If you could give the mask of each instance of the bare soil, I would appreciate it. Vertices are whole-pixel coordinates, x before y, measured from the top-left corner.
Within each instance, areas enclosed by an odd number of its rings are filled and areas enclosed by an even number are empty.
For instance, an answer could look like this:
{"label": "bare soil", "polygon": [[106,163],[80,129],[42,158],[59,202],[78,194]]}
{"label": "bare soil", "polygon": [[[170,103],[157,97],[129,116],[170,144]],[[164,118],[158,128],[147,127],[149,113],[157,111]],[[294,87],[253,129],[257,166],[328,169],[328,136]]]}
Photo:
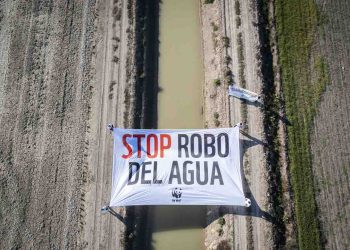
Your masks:
{"label": "bare soil", "polygon": [[350,245],[350,239],[348,236],[350,232],[350,187],[349,182],[350,170],[350,114],[348,104],[350,100],[350,38],[349,21],[350,3],[345,0],[332,1],[326,0],[318,0],[317,3],[326,23],[320,32],[321,39],[318,42],[319,54],[326,57],[329,70],[329,75],[331,82],[324,93],[318,108],[317,114],[314,120],[313,133],[311,137],[311,144],[313,159],[313,163],[314,179],[322,240],[326,249],[349,249]]}
{"label": "bare soil", "polygon": [[53,249],[98,248],[119,249],[123,248],[124,225],[113,216],[101,215],[100,208],[108,203],[111,178],[112,138],[106,130],[107,123],[111,122],[121,127],[130,125],[130,113],[132,109],[132,90],[133,40],[133,13],[127,1],[17,1],[1,1],[0,6],[0,53],[1,57],[0,76],[0,249]]}
{"label": "bare soil", "polygon": [[[261,93],[262,83],[259,60],[256,56],[259,52],[258,28],[253,24],[257,22],[257,7],[254,1],[240,1],[240,14],[235,11],[235,1],[216,1],[212,4],[202,4],[202,28],[205,76],[204,99],[204,111],[205,123],[207,127],[224,127],[231,126],[242,121],[248,122],[245,131],[248,137],[242,136],[244,156],[243,162],[245,183],[244,187],[247,197],[251,198],[253,204],[251,208],[213,207],[208,208],[208,222],[214,221],[206,229],[206,238],[205,243],[208,249],[219,249],[224,243],[237,249],[257,248],[266,249],[272,248],[271,223],[262,218],[268,208],[267,197],[266,160],[263,150],[264,137],[263,132],[262,111],[255,105],[244,104],[239,100],[229,97],[227,92],[228,84],[226,75],[227,69],[232,72],[234,83],[243,86],[252,91]],[[218,233],[218,221],[216,221],[220,216],[224,217],[226,222],[223,235]],[[239,46],[238,41],[241,32],[243,43]],[[239,61],[241,51],[245,60]],[[220,79],[220,85],[215,84],[215,79]],[[242,79],[239,75],[240,70],[244,71]],[[241,24],[236,23],[239,16]],[[227,55],[232,59],[228,63]]]}
{"label": "bare soil", "polygon": [[86,122],[89,117],[89,100],[91,93],[91,60],[93,52],[93,4],[89,1],[83,2],[71,2],[5,1],[0,4],[3,17],[1,23],[1,52],[4,56],[1,65],[1,89],[0,142],[0,183],[1,187],[0,208],[0,249],[30,248],[34,249],[45,248],[76,248],[79,244],[78,238],[83,223],[80,212],[83,208],[83,193],[81,189],[85,182],[86,142],[87,129]]}

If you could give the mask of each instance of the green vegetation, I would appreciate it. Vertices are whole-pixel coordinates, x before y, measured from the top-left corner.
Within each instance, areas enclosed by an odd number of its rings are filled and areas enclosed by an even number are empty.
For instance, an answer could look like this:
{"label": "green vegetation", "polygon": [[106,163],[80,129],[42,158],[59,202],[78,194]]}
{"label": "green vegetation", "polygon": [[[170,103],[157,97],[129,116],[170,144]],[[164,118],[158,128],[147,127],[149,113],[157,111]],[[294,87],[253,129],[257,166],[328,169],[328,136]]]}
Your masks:
{"label": "green vegetation", "polygon": [[220,226],[219,230],[218,228],[217,231],[220,237],[221,236],[222,236],[224,232],[223,230],[223,226],[224,226],[226,222],[224,218],[223,217],[219,217],[218,222],[218,223]]}
{"label": "green vegetation", "polygon": [[232,247],[229,241],[227,240],[222,240],[224,241],[220,241],[219,244],[218,244],[216,249],[225,250],[231,250]]}
{"label": "green vegetation", "polygon": [[214,83],[216,86],[220,86],[221,84],[221,83],[220,79],[216,79],[215,78]]}
{"label": "green vegetation", "polygon": [[223,71],[224,76],[225,84],[229,85],[233,83],[232,74],[232,72],[230,68],[228,67],[226,67]]}
{"label": "green vegetation", "polygon": [[222,38],[223,45],[226,49],[227,48],[230,46],[230,39],[228,37],[224,36]]}
{"label": "green vegetation", "polygon": [[113,56],[112,62],[113,60],[114,63],[118,63],[119,62],[119,58],[117,56]]}
{"label": "green vegetation", "polygon": [[216,32],[212,32],[212,38],[214,46],[214,51],[215,51],[218,45],[218,41],[217,36],[218,36]]}
{"label": "green vegetation", "polygon": [[232,72],[230,68],[228,67],[224,69],[224,75],[225,77],[229,77],[232,76]]}
{"label": "green vegetation", "polygon": [[235,14],[238,16],[241,14],[240,5],[239,1],[237,0],[235,2]]}
{"label": "green vegetation", "polygon": [[221,216],[218,220],[218,222],[221,226],[225,225],[226,222],[224,218],[222,217]]}
{"label": "green vegetation", "polygon": [[238,15],[236,18],[236,28],[238,29],[241,25],[241,19]]}
{"label": "green vegetation", "polygon": [[114,88],[115,85],[117,84],[116,81],[112,80],[110,83],[109,88],[109,92],[112,92]]}
{"label": "green vegetation", "polygon": [[214,123],[216,127],[219,127],[220,125],[220,121],[218,120],[219,118],[219,114],[220,113],[216,112],[214,114]]}
{"label": "green vegetation", "polygon": [[214,32],[218,31],[219,28],[218,25],[217,25],[213,22],[211,22],[211,26],[212,26]]}
{"label": "green vegetation", "polygon": [[225,83],[226,85],[230,85],[233,84],[233,80],[232,76],[226,76],[225,79]]}
{"label": "green vegetation", "polygon": [[222,236],[224,232],[222,228],[218,228],[220,229],[217,229],[218,235],[221,236]]}
{"label": "green vegetation", "polygon": [[294,193],[299,245],[300,249],[320,249],[320,235],[318,225],[312,171],[312,164],[310,148],[310,138],[309,136],[318,103],[326,85],[329,81],[326,64],[323,58],[315,54],[312,49],[313,42],[317,32],[317,28],[323,20],[319,20],[320,15],[318,13],[316,3],[312,0],[279,0],[275,2],[277,33],[278,38],[279,58],[282,70],[282,86],[286,104],[286,111],[287,117],[291,124],[288,128],[288,149],[290,160],[291,180]]}
{"label": "green vegetation", "polygon": [[214,118],[217,119],[219,118],[219,113],[217,112],[214,113]]}
{"label": "green vegetation", "polygon": [[[246,88],[245,71],[245,67],[244,60],[245,62],[244,52],[244,48],[243,43],[242,34],[243,33],[239,32],[237,38],[237,46],[238,44],[237,50],[239,66],[238,72],[238,76],[240,84],[240,85],[242,88]],[[242,120],[243,122],[247,122],[248,112],[246,101],[242,100],[241,110]]]}
{"label": "green vegetation", "polygon": [[227,65],[231,63],[232,59],[229,55],[226,55],[224,59],[224,63]]}
{"label": "green vegetation", "polygon": [[205,0],[204,3],[207,4],[211,4],[216,0]]}
{"label": "green vegetation", "polygon": [[237,37],[237,41],[238,47],[237,46],[238,52],[239,70],[239,72],[238,73],[241,84],[241,87],[245,88],[246,87],[245,76],[244,77],[245,72],[244,59],[245,61],[244,52],[243,41],[242,37],[242,33],[240,32],[239,32]]}
{"label": "green vegetation", "polygon": [[115,36],[111,38],[113,39],[112,40],[116,41],[118,44],[120,42],[120,38]]}

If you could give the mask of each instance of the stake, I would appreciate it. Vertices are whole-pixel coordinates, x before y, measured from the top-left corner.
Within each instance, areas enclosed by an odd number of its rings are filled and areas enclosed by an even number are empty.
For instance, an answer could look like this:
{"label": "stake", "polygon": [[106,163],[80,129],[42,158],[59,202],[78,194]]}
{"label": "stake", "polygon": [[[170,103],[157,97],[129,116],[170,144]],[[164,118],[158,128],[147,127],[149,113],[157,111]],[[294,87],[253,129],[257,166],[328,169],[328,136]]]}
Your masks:
{"label": "stake", "polygon": [[108,205],[101,208],[101,213],[104,214],[108,212],[109,213],[119,219],[120,221],[124,223],[124,218],[109,206]]}

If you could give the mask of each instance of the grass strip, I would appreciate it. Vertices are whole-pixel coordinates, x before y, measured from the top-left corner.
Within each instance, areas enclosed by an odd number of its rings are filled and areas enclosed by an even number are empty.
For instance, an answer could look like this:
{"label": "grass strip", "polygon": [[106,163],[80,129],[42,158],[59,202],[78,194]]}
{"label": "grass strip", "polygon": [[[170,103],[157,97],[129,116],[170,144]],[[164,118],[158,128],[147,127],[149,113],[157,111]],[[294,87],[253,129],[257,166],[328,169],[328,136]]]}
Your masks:
{"label": "grass strip", "polygon": [[275,5],[276,22],[278,42],[279,60],[282,71],[282,86],[286,104],[286,111],[287,117],[291,124],[288,128],[288,149],[290,161],[291,178],[292,186],[294,193],[296,215],[298,234],[298,241],[300,249],[320,249],[320,237],[313,181],[312,166],[310,144],[310,133],[317,106],[321,96],[329,79],[327,72],[327,67],[325,61],[322,57],[316,55],[312,47],[315,37],[317,37],[317,27],[320,22],[318,15],[317,7],[313,0],[276,0]]}

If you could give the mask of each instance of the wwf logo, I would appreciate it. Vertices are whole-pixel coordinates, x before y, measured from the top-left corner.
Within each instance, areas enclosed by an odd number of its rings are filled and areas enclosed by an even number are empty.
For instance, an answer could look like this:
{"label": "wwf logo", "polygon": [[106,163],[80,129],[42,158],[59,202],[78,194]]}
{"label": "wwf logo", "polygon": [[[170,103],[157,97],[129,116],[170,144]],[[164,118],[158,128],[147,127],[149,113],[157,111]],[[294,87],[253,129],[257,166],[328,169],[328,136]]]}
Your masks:
{"label": "wwf logo", "polygon": [[182,189],[180,188],[173,188],[172,191],[172,197],[173,197],[172,201],[175,202],[180,202],[181,200],[182,193]]}

